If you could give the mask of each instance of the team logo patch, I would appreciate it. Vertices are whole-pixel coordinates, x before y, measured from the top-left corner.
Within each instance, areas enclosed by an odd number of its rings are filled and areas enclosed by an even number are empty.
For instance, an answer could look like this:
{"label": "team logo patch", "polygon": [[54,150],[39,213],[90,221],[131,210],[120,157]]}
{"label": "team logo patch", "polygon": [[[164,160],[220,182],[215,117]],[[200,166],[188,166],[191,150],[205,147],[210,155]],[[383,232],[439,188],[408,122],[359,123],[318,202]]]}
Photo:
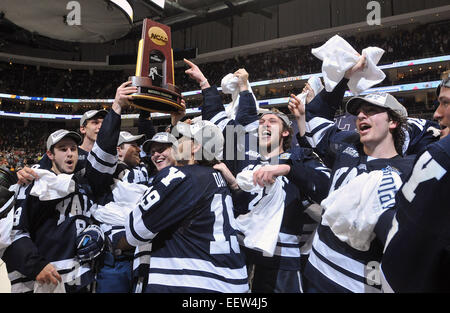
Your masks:
{"label": "team logo patch", "polygon": [[291,153],[283,153],[279,155],[279,159],[286,160],[290,159]]}
{"label": "team logo patch", "polygon": [[356,149],[355,149],[351,147],[347,147],[343,152],[345,154],[347,154],[355,158],[359,157],[359,154]]}
{"label": "team logo patch", "polygon": [[359,164],[357,168],[360,170],[367,171],[367,167],[366,164]]}

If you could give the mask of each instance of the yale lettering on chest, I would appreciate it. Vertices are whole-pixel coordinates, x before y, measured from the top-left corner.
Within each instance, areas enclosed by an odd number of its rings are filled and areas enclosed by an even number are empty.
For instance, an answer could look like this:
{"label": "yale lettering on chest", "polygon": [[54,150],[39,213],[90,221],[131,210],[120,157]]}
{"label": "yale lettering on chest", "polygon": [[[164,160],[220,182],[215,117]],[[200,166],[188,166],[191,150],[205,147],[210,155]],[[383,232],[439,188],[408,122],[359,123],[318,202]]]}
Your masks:
{"label": "yale lettering on chest", "polygon": [[85,195],[76,194],[71,197],[63,200],[58,203],[55,208],[59,213],[59,218],[57,224],[58,225],[65,221],[66,217],[70,218],[76,216],[89,216],[88,212],[90,205],[88,197]]}

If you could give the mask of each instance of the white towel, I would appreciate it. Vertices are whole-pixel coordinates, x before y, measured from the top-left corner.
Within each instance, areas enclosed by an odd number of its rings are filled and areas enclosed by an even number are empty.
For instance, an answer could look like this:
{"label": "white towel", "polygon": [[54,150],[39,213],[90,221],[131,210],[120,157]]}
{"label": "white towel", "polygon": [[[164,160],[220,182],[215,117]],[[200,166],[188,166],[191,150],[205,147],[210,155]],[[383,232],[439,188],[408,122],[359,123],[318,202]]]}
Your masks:
{"label": "white towel", "polygon": [[380,215],[387,209],[395,204],[395,194],[402,184],[400,176],[394,171],[383,171],[379,170],[368,173],[363,173],[352,179],[349,183],[330,193],[328,197],[321,202],[321,206],[326,210],[322,217],[322,225],[329,226],[333,232],[341,241],[345,242],[355,249],[362,251],[367,251],[370,247],[371,242],[376,236],[373,231]]}
{"label": "white towel", "polygon": [[66,293],[64,282],[58,282],[57,286],[52,283],[46,284],[42,284],[36,281],[35,280],[34,287],[34,293]]}
{"label": "white towel", "polygon": [[[314,92],[314,98],[324,87],[319,76],[313,76],[308,79],[307,83],[310,85]],[[307,91],[301,93],[296,96],[299,97],[302,103],[306,105],[307,104],[307,95],[308,95],[310,91],[307,90]]]}
{"label": "white towel", "polygon": [[[240,94],[238,83],[238,78],[231,73],[230,73],[223,77],[221,82],[222,92],[226,94],[231,94],[232,100],[225,108],[227,116],[231,119],[235,119],[238,110],[239,100],[239,92]],[[249,82],[247,81],[249,87],[249,91],[254,98],[256,105],[256,109],[259,110],[259,104],[256,98],[253,93]]]}
{"label": "white towel", "polygon": [[[246,247],[263,252],[264,256],[272,257],[275,250],[280,229],[284,211],[284,202],[286,194],[282,187],[282,182],[281,177],[277,177],[275,183],[266,186],[266,193],[260,200],[256,206],[248,214],[237,216],[236,221],[239,230],[245,235],[243,242]],[[245,170],[238,174],[236,178],[238,184],[241,189],[248,192],[261,192],[263,188],[258,185],[256,187],[253,183],[253,172],[262,166],[257,166],[252,170]]]}
{"label": "white towel", "polygon": [[98,205],[96,209],[92,213],[93,217],[98,221],[102,223],[118,226],[125,226],[126,224],[127,217],[136,206],[148,188],[147,186],[140,184],[130,183],[114,179],[115,182],[112,188],[112,192],[114,201],[106,204],[105,206]]}
{"label": "white towel", "polygon": [[321,77],[315,76],[313,76],[309,78],[307,82],[309,84],[313,90],[315,95],[317,95],[324,87],[320,78]]}
{"label": "white towel", "polygon": [[[312,49],[312,54],[323,61],[322,70],[326,91],[331,92],[344,76],[346,71],[354,66],[358,62],[359,58],[355,49],[345,40],[338,35],[335,35],[324,44],[318,48]],[[362,55],[366,56],[367,65],[363,70],[353,74],[349,79],[348,86],[354,95],[358,95],[364,91],[384,80],[386,76],[383,71],[376,66],[384,53],[383,49],[376,47],[368,47],[362,51]]]}
{"label": "white towel", "polygon": [[[14,207],[9,212],[4,218],[0,219],[0,259],[6,249],[12,242],[13,238],[11,234],[13,226],[14,218]],[[15,197],[18,193],[21,187],[18,183],[10,186],[8,190],[16,193],[8,201],[3,207],[9,207],[10,205],[14,205]]]}
{"label": "white towel", "polygon": [[0,220],[0,258],[2,257],[4,252],[8,246],[12,243],[12,238],[11,234],[13,226],[14,216],[14,210],[11,210],[7,215],[7,216],[1,219]]}
{"label": "white towel", "polygon": [[73,174],[61,174],[57,175],[47,170],[39,169],[33,169],[39,177],[39,179],[36,179],[30,193],[33,196],[39,197],[40,201],[46,201],[64,198],[71,193],[75,192],[75,183],[72,179]]}

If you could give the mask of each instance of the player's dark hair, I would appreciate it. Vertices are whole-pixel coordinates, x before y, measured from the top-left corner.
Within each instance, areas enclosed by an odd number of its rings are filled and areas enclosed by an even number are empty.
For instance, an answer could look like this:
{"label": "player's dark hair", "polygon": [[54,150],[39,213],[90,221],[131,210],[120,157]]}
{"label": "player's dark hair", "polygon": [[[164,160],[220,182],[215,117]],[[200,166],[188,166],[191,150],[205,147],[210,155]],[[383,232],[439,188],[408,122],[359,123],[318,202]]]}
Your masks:
{"label": "player's dark hair", "polygon": [[387,111],[390,122],[391,121],[397,122],[397,127],[392,131],[392,135],[394,140],[394,144],[396,151],[399,155],[403,155],[403,147],[405,140],[405,132],[407,129],[407,118],[400,115],[392,110],[388,109]]}
{"label": "player's dark hair", "polygon": [[291,148],[292,139],[293,135],[293,131],[292,127],[288,126],[284,123],[283,124],[283,132],[285,131],[289,131],[289,135],[285,137],[283,137],[283,151],[285,152]]}

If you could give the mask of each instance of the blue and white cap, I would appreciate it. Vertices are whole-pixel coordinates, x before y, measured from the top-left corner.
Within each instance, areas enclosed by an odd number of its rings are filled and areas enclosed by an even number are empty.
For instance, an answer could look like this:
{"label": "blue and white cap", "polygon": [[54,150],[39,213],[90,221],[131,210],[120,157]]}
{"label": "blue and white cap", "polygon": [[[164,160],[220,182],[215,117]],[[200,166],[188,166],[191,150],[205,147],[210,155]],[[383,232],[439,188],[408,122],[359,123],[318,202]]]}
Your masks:
{"label": "blue and white cap", "polygon": [[167,132],[159,132],[154,135],[151,139],[146,140],[143,144],[143,150],[145,153],[149,153],[152,145],[155,142],[169,144],[176,145],[177,141],[176,139],[171,133]]}
{"label": "blue and white cap", "polygon": [[401,116],[406,118],[408,115],[406,108],[399,102],[397,100],[395,97],[388,93],[372,93],[362,97],[353,97],[347,102],[346,107],[347,112],[353,115],[357,115],[358,109],[362,104],[367,103],[384,108],[389,109],[395,112]]}
{"label": "blue and white cap", "polygon": [[60,129],[54,132],[48,137],[46,145],[47,150],[50,150],[53,145],[54,145],[63,139],[63,138],[68,137],[72,138],[76,143],[78,145],[80,145],[82,141],[82,138],[78,133],[71,131],[63,129]]}
{"label": "blue and white cap", "polygon": [[179,134],[187,137],[192,139],[198,143],[202,146],[203,155],[209,160],[213,160],[214,158],[217,160],[221,160],[223,155],[224,137],[221,130],[218,126],[211,122],[206,120],[201,120],[191,124],[189,124],[182,122],[178,122],[176,126],[173,131],[175,135]]}

